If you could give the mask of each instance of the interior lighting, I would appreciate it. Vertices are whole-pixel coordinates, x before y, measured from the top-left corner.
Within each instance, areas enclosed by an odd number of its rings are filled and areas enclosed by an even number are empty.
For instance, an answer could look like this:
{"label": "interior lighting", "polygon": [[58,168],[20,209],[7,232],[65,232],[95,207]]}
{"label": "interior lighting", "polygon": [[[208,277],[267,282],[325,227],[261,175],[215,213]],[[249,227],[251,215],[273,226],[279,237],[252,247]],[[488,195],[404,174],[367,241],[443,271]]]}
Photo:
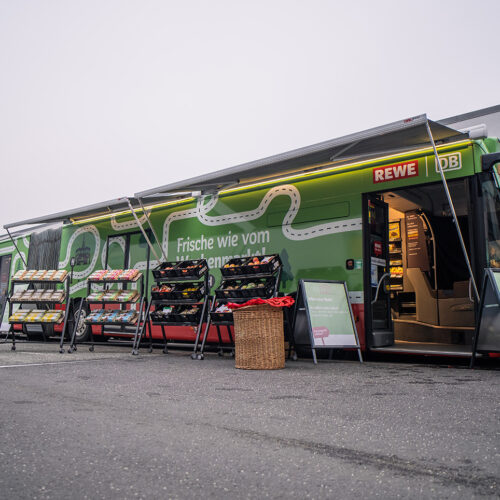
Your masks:
{"label": "interior lighting", "polygon": [[[239,191],[290,180],[310,177],[324,174],[330,172],[344,170],[357,167],[363,167],[369,164],[378,162],[384,160],[393,160],[406,157],[410,154],[420,153],[433,152],[432,146],[420,149],[408,151],[392,155],[378,157],[368,160],[333,166],[334,162],[328,162],[310,167],[315,171],[308,172],[304,172],[276,178],[270,180],[262,181],[238,187],[221,190],[219,194],[224,194]],[[445,150],[454,147],[471,144],[471,140],[464,140],[446,144],[438,147],[437,150]]]}

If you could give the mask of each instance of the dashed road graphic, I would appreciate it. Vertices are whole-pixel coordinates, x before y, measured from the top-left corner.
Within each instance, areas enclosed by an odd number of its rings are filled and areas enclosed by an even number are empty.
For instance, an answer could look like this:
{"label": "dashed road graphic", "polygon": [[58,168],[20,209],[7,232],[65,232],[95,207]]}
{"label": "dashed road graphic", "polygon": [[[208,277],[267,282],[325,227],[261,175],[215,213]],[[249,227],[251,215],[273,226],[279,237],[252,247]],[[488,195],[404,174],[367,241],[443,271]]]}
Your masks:
{"label": "dashed road graphic", "polygon": [[[164,253],[168,258],[168,248],[170,227],[175,222],[185,219],[196,218],[205,226],[221,226],[229,224],[236,224],[255,220],[263,216],[273,200],[281,195],[290,198],[290,205],[282,221],[282,232],[287,239],[295,241],[302,241],[327,235],[344,232],[362,230],[361,218],[354,218],[328,222],[301,229],[293,228],[292,225],[300,209],[301,199],[300,193],[294,185],[282,185],[269,189],[259,204],[255,209],[226,215],[214,216],[207,215],[217,204],[219,199],[218,195],[205,196],[199,199],[195,208],[174,212],[168,215],[163,223],[162,245]],[[77,229],[68,242],[66,258],[59,264],[60,269],[66,267],[70,258],[72,245],[78,236],[85,232],[89,232],[94,236],[96,244],[91,264],[84,270],[73,274],[75,279],[83,279],[90,274],[98,260],[100,244],[99,232],[95,226],[89,225]],[[110,224],[114,230],[121,231],[137,227],[136,221],[118,222],[113,217]],[[138,261],[133,267],[140,269],[145,269],[147,265],[146,261]],[[84,287],[86,283],[82,282],[71,287],[72,292]],[[105,248],[102,248],[101,261],[103,268],[105,261]],[[117,239],[112,241],[118,243],[125,252],[125,243]],[[144,214],[139,220],[142,226],[147,220]],[[155,260],[150,263],[151,268],[159,264]]]}

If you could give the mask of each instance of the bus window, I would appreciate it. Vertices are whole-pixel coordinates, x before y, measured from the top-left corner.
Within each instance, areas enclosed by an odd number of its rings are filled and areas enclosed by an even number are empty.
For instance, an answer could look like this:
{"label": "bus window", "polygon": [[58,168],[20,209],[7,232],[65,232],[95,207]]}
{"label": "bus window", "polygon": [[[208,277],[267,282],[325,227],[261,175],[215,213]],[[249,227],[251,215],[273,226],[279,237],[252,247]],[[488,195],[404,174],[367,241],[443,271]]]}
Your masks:
{"label": "bus window", "polygon": [[[492,179],[482,182],[482,191],[484,203],[484,219],[487,244],[487,267],[500,268],[500,191],[495,178],[492,175]],[[498,179],[500,173],[498,164],[494,166],[495,174]]]}

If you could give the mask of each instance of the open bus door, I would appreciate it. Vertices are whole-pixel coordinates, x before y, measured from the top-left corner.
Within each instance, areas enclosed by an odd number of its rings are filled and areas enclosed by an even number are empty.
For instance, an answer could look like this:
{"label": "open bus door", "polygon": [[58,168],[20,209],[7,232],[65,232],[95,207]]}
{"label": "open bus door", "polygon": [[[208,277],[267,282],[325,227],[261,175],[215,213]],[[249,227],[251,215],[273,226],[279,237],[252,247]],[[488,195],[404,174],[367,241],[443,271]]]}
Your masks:
{"label": "open bus door", "polygon": [[389,283],[389,263],[388,230],[389,224],[388,205],[382,201],[378,195],[366,194],[363,198],[364,257],[364,287],[366,338],[367,346],[374,347],[391,346],[394,342],[394,336],[392,324]]}
{"label": "open bus door", "polygon": [[478,281],[482,279],[483,268],[500,268],[500,153],[494,153],[488,154],[482,156],[482,172],[479,177],[479,191],[482,203],[478,204],[477,221],[476,229],[479,233],[475,234],[479,241],[483,242],[486,246],[481,253],[480,265]]}

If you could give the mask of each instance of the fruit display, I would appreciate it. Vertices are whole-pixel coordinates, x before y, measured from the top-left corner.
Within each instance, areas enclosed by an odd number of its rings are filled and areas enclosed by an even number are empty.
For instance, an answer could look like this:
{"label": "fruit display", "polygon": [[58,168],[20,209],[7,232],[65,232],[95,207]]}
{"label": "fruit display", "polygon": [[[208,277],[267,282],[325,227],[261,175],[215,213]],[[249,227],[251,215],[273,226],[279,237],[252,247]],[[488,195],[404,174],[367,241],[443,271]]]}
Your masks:
{"label": "fruit display", "polygon": [[155,279],[159,279],[171,277],[176,277],[177,273],[175,270],[179,262],[164,262],[152,270]]}
{"label": "fruit display", "polygon": [[160,286],[153,286],[151,290],[152,294],[152,298],[156,300],[166,300],[168,299],[175,300],[173,292],[176,285],[170,284],[164,284]]}
{"label": "fruit display", "polygon": [[61,290],[27,290],[25,291],[17,291],[12,294],[11,298],[11,302],[63,302],[65,297],[65,292]]}
{"label": "fruit display", "polygon": [[156,310],[151,313],[151,318],[153,322],[161,322],[174,321],[169,318],[175,313],[176,307],[177,306],[165,306]]}
{"label": "fruit display", "polygon": [[233,317],[232,310],[225,304],[219,304],[214,311],[211,312],[211,316],[213,321],[220,322],[231,322],[233,321]]}
{"label": "fruit display", "polygon": [[193,283],[187,283],[165,284],[152,287],[152,297],[156,300],[200,300],[204,294],[205,286],[203,282],[197,282]]}
{"label": "fruit display", "polygon": [[85,319],[85,323],[119,323],[136,324],[138,317],[138,312],[130,310],[125,311],[119,310],[109,310],[101,309],[92,311]]}
{"label": "fruit display", "polygon": [[136,281],[140,276],[140,272],[136,269],[128,269],[124,270],[120,269],[114,270],[98,270],[94,272],[89,276],[88,281]]}
{"label": "fruit display", "polygon": [[150,313],[150,318],[153,323],[165,326],[197,326],[197,340],[201,331],[202,325],[205,320],[206,315],[201,313],[206,310],[206,303],[208,299],[209,284],[208,267],[206,259],[192,260],[165,262],[160,264],[153,272],[156,283],[151,289],[152,305],[154,309]]}
{"label": "fruit display", "polygon": [[277,268],[281,266],[281,262],[279,257],[276,253],[271,255],[257,256],[241,258],[236,258],[229,260],[221,269],[222,276],[241,276],[251,274],[269,274],[274,272]]}
{"label": "fruit display", "polygon": [[189,278],[190,277],[195,279],[200,277],[208,268],[207,263],[205,259],[199,259],[197,260],[192,260],[168,262],[161,263],[159,266],[152,271],[155,278],[156,279],[174,278],[183,277]]}
{"label": "fruit display", "polygon": [[228,298],[226,299],[236,298],[257,297],[268,298],[273,291],[273,279],[245,279],[239,280],[223,281],[220,287],[216,291],[216,296],[221,299]]}
{"label": "fruit display", "polygon": [[187,306],[178,305],[174,306],[164,306],[152,312],[151,317],[152,321],[158,323],[190,323],[199,321],[201,313],[201,307],[198,305]]}
{"label": "fruit display", "polygon": [[13,277],[13,281],[47,281],[60,282],[64,281],[68,274],[66,270],[20,270],[15,273]]}
{"label": "fruit display", "polygon": [[176,287],[176,291],[178,295],[178,299],[196,300],[200,300],[204,292],[205,287],[203,283],[187,283],[185,284],[178,284]]}
{"label": "fruit display", "polygon": [[187,306],[183,308],[179,311],[179,315],[181,319],[182,322],[198,322],[201,314],[201,309],[199,306],[193,305],[195,306]]}
{"label": "fruit display", "polygon": [[199,259],[201,260],[184,261],[179,264],[177,268],[178,272],[180,272],[179,276],[183,277],[188,276],[196,277],[200,277],[203,272],[207,270],[207,262],[203,259]]}

